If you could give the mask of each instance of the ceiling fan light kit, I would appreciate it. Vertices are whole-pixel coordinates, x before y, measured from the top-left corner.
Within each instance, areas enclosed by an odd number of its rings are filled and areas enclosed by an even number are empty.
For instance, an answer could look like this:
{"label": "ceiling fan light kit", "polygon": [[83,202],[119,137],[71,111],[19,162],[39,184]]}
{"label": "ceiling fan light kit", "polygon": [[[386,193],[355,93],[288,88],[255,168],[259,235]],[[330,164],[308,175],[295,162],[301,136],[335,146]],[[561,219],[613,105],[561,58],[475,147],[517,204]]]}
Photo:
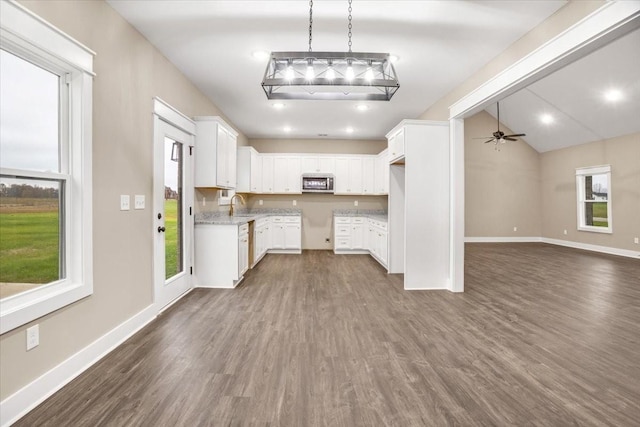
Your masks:
{"label": "ceiling fan light kit", "polygon": [[500,129],[500,111],[499,102],[497,102],[497,131],[493,133],[491,137],[476,137],[473,139],[485,139],[490,138],[483,143],[487,143],[494,142],[495,150],[499,151],[499,143],[503,144],[507,141],[517,141],[517,137],[527,136],[524,133],[507,135],[502,131]]}
{"label": "ceiling fan light kit", "polygon": [[313,1],[311,0],[309,19],[309,50],[294,52],[271,52],[262,82],[262,86],[268,99],[333,100],[346,100],[367,101],[374,100],[389,101],[400,87],[389,53],[364,53],[351,51],[352,41],[351,6],[352,0],[348,0],[349,6],[348,44],[350,49],[346,52],[313,52],[311,47],[313,16]]}

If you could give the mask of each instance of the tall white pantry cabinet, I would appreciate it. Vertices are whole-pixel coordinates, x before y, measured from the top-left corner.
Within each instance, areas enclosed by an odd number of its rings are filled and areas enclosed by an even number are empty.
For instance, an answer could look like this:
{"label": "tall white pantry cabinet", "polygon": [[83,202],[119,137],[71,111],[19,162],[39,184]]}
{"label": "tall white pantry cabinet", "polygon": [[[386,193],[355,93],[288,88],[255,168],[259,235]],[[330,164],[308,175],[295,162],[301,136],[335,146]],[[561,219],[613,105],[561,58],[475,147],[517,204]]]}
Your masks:
{"label": "tall white pantry cabinet", "polygon": [[389,273],[404,273],[404,289],[449,289],[450,247],[449,228],[450,197],[449,122],[404,120],[388,133],[390,173],[389,182]]}

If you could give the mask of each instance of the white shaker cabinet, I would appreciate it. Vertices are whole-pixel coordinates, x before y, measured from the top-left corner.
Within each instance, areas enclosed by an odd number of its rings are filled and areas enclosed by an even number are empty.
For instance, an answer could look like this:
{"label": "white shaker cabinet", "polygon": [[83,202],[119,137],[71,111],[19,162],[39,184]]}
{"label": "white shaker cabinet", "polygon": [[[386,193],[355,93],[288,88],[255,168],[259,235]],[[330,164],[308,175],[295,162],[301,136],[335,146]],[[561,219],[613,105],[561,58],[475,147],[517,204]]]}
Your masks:
{"label": "white shaker cabinet", "polygon": [[297,156],[274,156],[273,179],[273,192],[279,194],[301,194],[301,159]]}
{"label": "white shaker cabinet", "polygon": [[375,161],[375,174],[374,178],[375,184],[375,194],[384,195],[388,194],[389,182],[389,165],[388,150],[386,149],[378,155]]}
{"label": "white shaker cabinet", "polygon": [[405,156],[405,130],[401,128],[392,132],[388,137],[388,159],[389,163],[393,163],[401,159]]}
{"label": "white shaker cabinet", "polygon": [[248,225],[226,224],[196,224],[194,233],[195,255],[194,275],[198,287],[223,288],[234,288],[241,280],[248,267]]}
{"label": "white shaker cabinet", "polygon": [[262,155],[258,157],[260,157],[262,168],[261,167],[262,177],[262,193],[267,194],[274,192],[274,156]]}
{"label": "white shaker cabinet", "polygon": [[371,195],[376,193],[375,187],[376,165],[376,157],[372,156],[367,156],[362,159],[362,178],[363,182],[362,187],[362,194],[367,195]]}
{"label": "white shaker cabinet", "polygon": [[260,193],[262,188],[262,163],[258,152],[252,147],[245,146],[237,148],[237,179],[236,192],[243,193]]}
{"label": "white shaker cabinet", "polygon": [[331,156],[323,155],[306,155],[302,156],[301,165],[301,173],[320,173],[335,174],[335,157]]}
{"label": "white shaker cabinet", "polygon": [[195,187],[210,187],[232,189],[236,187],[236,159],[237,133],[219,117],[213,116],[209,117],[195,117],[196,129],[195,174]]}
{"label": "white shaker cabinet", "polygon": [[363,161],[362,157],[337,157],[335,161],[335,194],[351,195],[354,194],[363,194]]}

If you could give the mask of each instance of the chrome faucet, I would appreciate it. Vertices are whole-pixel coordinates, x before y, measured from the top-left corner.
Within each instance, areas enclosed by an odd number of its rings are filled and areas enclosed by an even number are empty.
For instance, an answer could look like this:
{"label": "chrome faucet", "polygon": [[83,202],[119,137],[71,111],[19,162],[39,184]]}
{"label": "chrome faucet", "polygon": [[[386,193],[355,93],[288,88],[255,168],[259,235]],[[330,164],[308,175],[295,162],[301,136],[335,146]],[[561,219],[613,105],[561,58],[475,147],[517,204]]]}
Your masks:
{"label": "chrome faucet", "polygon": [[229,216],[233,216],[234,214],[234,207],[233,202],[236,197],[239,197],[241,201],[241,202],[244,206],[245,202],[244,197],[240,194],[236,193],[231,197],[229,207],[230,205],[229,212]]}

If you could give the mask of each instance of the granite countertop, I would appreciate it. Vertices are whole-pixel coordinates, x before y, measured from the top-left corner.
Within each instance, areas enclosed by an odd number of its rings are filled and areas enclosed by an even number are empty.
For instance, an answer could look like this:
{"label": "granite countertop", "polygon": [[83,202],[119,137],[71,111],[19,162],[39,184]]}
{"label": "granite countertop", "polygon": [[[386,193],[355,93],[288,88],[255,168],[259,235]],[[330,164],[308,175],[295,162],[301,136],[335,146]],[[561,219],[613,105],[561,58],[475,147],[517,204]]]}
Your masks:
{"label": "granite countertop", "polygon": [[365,217],[384,222],[388,222],[388,215],[387,211],[383,210],[377,210],[355,209],[333,209],[333,215],[336,216],[363,217]]}
{"label": "granite countertop", "polygon": [[301,209],[255,209],[251,210],[243,209],[239,209],[235,211],[234,216],[229,216],[227,211],[207,212],[196,214],[195,219],[195,224],[236,225],[241,225],[255,220],[259,218],[271,216],[300,216],[302,213]]}

